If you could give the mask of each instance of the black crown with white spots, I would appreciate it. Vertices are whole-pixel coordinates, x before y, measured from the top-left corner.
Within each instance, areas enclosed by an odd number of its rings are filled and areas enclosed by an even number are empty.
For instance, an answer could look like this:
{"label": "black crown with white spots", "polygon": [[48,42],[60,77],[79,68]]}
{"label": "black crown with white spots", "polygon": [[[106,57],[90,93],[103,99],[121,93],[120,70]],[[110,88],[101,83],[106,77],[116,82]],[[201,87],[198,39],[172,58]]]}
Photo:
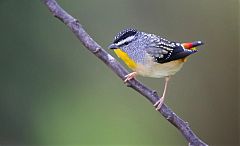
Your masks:
{"label": "black crown with white spots", "polygon": [[132,28],[127,28],[129,29],[125,29],[118,33],[115,37],[113,43],[115,43],[115,44],[121,41],[122,41],[130,36],[134,36],[137,32],[137,30]]}

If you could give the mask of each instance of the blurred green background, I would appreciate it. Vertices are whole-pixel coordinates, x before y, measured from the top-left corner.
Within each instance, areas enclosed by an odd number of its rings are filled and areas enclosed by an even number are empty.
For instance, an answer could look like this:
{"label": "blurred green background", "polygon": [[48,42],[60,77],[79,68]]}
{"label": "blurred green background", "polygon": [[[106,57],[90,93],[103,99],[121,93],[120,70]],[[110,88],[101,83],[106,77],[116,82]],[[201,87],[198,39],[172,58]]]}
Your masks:
{"label": "blurred green background", "polygon": [[[126,87],[118,77],[93,55],[89,53],[63,23],[53,17],[40,0],[0,0],[0,7],[0,68],[0,145],[97,145],[120,145],[133,146],[137,145],[162,146],[188,145],[178,130],[163,118],[144,97],[131,89]],[[210,145],[217,146],[237,146],[239,141],[239,88],[240,79],[239,74],[239,1],[235,0],[103,0],[58,0],[59,4],[72,15],[77,18],[87,31],[99,44],[105,48],[111,43],[116,33],[124,28],[133,27],[146,32],[158,34],[171,40],[186,41],[202,40],[205,44],[198,53],[193,55],[185,65],[182,70],[171,79],[167,95],[166,102],[177,114],[190,123],[191,127],[201,139]],[[163,79],[157,79],[138,77],[140,81],[161,93],[163,88]],[[111,50],[106,50],[115,57]]]}

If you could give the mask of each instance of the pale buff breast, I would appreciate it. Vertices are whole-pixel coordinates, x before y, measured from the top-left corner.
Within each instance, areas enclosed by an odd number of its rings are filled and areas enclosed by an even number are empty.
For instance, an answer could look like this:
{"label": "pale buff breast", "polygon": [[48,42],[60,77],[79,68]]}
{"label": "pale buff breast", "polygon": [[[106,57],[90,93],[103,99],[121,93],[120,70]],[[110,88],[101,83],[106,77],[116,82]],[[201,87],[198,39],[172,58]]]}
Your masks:
{"label": "pale buff breast", "polygon": [[143,64],[138,64],[136,68],[134,70],[140,75],[148,77],[160,78],[173,75],[181,69],[183,65],[184,61],[184,59],[180,59],[178,60],[177,60],[161,64],[162,63],[157,63],[152,61],[148,61],[146,64],[142,65]]}

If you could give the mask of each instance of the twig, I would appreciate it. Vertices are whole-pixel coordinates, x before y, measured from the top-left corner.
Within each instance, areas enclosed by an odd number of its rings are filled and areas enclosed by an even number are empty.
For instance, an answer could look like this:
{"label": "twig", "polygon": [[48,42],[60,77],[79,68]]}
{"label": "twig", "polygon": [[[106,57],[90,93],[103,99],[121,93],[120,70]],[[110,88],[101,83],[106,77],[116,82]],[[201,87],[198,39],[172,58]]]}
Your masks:
{"label": "twig", "polygon": [[[54,16],[56,17],[68,26],[70,29],[75,35],[83,44],[88,50],[94,54],[108,66],[113,71],[123,80],[125,79],[124,76],[128,74],[127,70],[109,54],[99,45],[91,38],[78,21],[78,20],[73,17],[60,7],[55,0],[42,0]],[[183,120],[178,116],[165,104],[164,103],[159,111],[167,120],[179,130],[189,143],[190,146],[208,146],[203,141],[198,138],[190,128],[188,123]],[[152,90],[144,85],[138,81],[134,79],[128,82],[128,86],[132,88],[141,94],[145,97],[153,104],[159,99],[159,97],[156,92],[157,91]]]}

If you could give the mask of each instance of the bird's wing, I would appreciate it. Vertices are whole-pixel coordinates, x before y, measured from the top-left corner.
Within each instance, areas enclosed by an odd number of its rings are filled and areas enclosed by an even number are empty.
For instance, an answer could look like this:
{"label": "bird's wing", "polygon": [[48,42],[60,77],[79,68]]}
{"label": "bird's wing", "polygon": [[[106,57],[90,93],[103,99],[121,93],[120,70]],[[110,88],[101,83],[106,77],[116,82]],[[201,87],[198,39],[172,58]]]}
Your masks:
{"label": "bird's wing", "polygon": [[184,58],[191,54],[195,53],[197,51],[185,49],[183,45],[180,44],[182,43],[171,42],[165,39],[161,38],[157,39],[159,40],[156,40],[149,44],[146,50],[147,53],[151,56],[152,56],[154,61],[158,63],[164,63],[179,59]]}

